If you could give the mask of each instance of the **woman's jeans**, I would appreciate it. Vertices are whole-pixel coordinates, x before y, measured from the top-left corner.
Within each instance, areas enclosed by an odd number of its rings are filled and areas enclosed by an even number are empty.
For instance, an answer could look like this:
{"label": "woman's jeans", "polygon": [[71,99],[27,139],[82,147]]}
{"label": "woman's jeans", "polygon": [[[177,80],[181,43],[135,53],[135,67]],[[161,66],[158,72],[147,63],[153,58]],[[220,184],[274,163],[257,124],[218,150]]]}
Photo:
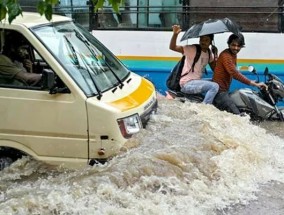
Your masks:
{"label": "woman's jeans", "polygon": [[219,89],[219,85],[217,83],[206,80],[191,80],[181,87],[181,92],[188,94],[205,94],[205,96],[203,102],[203,103],[208,104],[212,104],[215,97]]}

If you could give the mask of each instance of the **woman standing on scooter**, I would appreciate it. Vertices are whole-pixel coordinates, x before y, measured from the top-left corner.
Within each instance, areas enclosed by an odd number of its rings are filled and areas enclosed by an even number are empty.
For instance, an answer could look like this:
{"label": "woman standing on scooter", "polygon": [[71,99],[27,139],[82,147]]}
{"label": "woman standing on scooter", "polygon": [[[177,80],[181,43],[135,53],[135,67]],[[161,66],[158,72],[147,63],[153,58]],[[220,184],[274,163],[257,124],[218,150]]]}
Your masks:
{"label": "woman standing on scooter", "polygon": [[219,91],[216,96],[214,102],[217,108],[236,114],[240,114],[239,110],[229,96],[229,89],[233,78],[245,84],[261,88],[264,87],[268,87],[263,83],[257,83],[254,81],[248,79],[243,75],[236,69],[237,57],[238,52],[244,47],[245,43],[243,35],[241,34],[238,36],[232,33],[228,39],[227,45],[230,47],[221,52],[218,58],[214,71],[213,77],[213,81],[219,85]]}

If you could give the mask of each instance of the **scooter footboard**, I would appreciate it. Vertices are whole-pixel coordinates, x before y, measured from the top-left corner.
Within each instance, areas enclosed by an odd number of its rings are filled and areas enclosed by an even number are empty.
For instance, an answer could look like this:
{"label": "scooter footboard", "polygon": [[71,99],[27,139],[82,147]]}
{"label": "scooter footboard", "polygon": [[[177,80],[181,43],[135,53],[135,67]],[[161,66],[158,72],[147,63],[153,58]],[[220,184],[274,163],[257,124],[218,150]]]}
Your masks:
{"label": "scooter footboard", "polygon": [[168,90],[167,92],[174,98],[179,97],[180,98],[185,97],[185,94],[179,91]]}
{"label": "scooter footboard", "polygon": [[202,95],[198,94],[186,94],[179,91],[168,90],[167,92],[173,99],[177,98],[181,100],[183,102],[185,102],[187,100],[191,102],[195,102],[200,103],[203,101],[204,97]]}

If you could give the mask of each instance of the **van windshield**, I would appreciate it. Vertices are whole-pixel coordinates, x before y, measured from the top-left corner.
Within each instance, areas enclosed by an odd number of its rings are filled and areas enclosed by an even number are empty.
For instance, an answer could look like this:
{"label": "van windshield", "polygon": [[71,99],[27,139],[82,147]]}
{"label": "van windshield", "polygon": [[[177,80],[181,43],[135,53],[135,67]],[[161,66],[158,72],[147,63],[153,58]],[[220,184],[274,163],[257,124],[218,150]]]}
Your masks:
{"label": "van windshield", "polygon": [[102,95],[102,93],[112,88],[119,86],[123,87],[122,82],[126,79],[129,74],[129,70],[102,44],[92,35],[82,27],[72,22],[63,22],[58,24],[52,23],[49,25],[42,26],[31,29],[35,34],[58,60],[60,64],[64,67],[69,74],[85,93],[88,96]]}

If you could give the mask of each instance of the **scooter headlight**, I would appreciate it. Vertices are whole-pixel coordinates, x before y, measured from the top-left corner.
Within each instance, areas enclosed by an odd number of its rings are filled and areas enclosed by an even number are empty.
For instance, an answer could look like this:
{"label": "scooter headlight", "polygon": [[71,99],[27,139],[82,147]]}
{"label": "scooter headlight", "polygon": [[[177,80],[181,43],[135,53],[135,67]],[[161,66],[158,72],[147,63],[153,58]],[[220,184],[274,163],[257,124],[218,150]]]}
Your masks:
{"label": "scooter headlight", "polygon": [[142,124],[140,118],[138,114],[134,114],[136,115],[133,115],[123,118],[117,120],[120,130],[122,134],[125,138],[129,138],[134,134],[139,132],[142,127]]}

